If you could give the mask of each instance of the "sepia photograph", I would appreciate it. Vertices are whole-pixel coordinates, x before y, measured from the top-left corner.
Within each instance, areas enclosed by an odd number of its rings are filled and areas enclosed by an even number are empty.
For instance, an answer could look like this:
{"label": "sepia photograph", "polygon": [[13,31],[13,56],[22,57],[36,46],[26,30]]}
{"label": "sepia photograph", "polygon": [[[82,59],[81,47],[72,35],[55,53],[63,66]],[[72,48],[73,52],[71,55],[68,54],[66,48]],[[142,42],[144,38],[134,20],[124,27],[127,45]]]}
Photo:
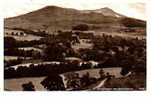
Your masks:
{"label": "sepia photograph", "polygon": [[93,2],[89,0],[86,2],[80,2],[65,0],[23,0],[17,4],[18,0],[12,0],[12,2],[7,3],[3,11],[4,19],[4,29],[3,33],[4,45],[4,57],[3,61],[4,65],[4,91],[98,91],[146,91],[147,72],[146,65],[146,37],[147,33],[146,26],[147,28],[146,6],[145,2],[103,2],[99,1]]}

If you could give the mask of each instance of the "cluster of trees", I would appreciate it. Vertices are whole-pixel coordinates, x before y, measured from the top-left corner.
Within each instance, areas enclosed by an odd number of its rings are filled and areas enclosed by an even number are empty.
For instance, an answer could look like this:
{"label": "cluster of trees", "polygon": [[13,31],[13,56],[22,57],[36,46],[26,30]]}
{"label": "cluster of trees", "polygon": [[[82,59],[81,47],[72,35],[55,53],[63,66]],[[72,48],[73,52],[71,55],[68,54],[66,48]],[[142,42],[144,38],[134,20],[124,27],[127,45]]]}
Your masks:
{"label": "cluster of trees", "polygon": [[73,48],[72,47],[73,42],[75,43],[79,43],[78,39],[77,38],[72,36],[72,32],[65,32],[59,31],[59,34],[55,36],[50,36],[46,39],[45,43],[46,41],[47,46],[44,50],[44,55],[45,53],[44,57],[44,60],[51,60],[49,61],[53,60],[57,60],[60,61],[64,59],[66,57],[72,57],[77,56],[77,55]]}
{"label": "cluster of trees", "polygon": [[5,45],[4,43],[4,48],[9,48],[22,47],[28,47],[36,45],[45,44],[45,39],[43,38],[39,40],[25,41],[27,40],[23,41],[17,41],[15,38],[11,37],[4,37],[4,41]]}
{"label": "cluster of trees", "polygon": [[71,48],[65,45],[62,44],[64,43],[53,43],[55,44],[50,44],[47,46],[48,47],[44,49],[44,55],[43,59],[45,60],[54,61],[63,61],[65,57],[73,57],[77,56],[76,52],[72,49],[74,48]]}
{"label": "cluster of trees", "polygon": [[108,56],[107,52],[105,55],[105,53],[101,53],[97,50],[87,49],[79,49],[79,53],[80,55],[79,56],[82,60],[87,61],[94,60],[92,61],[97,61],[104,60],[102,59],[106,57],[104,56]]}
{"label": "cluster of trees", "polygon": [[7,60],[9,61],[4,60],[5,66],[6,67],[13,66],[19,64],[21,64],[23,60],[23,59],[19,57],[19,58],[12,60]]}
{"label": "cluster of trees", "polygon": [[41,83],[44,87],[45,88],[50,91],[61,91],[65,90],[65,87],[63,82],[62,77],[61,77],[57,74],[51,74],[45,78]]}
{"label": "cluster of trees", "polygon": [[28,67],[22,66],[18,66],[17,69],[13,68],[13,66],[8,68],[4,70],[4,77],[7,78],[25,77],[32,77],[47,76],[51,73],[52,74],[58,74],[67,72],[81,70],[86,69],[90,69],[91,67],[91,65],[90,64],[79,66],[79,62],[75,61],[71,62],[64,61],[59,64],[42,64],[36,65],[32,64]]}
{"label": "cluster of trees", "polygon": [[[23,66],[21,65],[16,68],[16,69],[12,66],[3,70],[5,70],[4,74],[6,79],[7,78],[23,77],[32,77],[47,76],[50,74],[59,74],[67,72],[76,71],[81,70],[90,69],[92,68],[92,64],[88,62],[87,63],[83,63],[80,65],[79,66],[79,61],[63,61],[61,62],[59,63],[61,64],[37,64],[39,65],[35,64],[37,65],[32,64],[28,67]],[[93,68],[101,68],[97,66],[95,67]]]}
{"label": "cluster of trees", "polygon": [[27,57],[40,58],[41,57],[41,53],[39,51],[31,50],[27,50],[27,51],[22,49],[14,48],[8,48],[4,50],[4,55],[12,56],[16,56],[21,57],[22,56],[23,57]]}
{"label": "cluster of trees", "polygon": [[[102,66],[106,67],[107,66],[111,67],[120,66],[118,67],[123,67],[123,74],[126,74],[129,70],[133,70],[137,72],[146,72],[146,42],[143,40],[139,40],[138,38],[132,39],[126,39],[121,37],[117,37],[107,36],[103,35],[101,38],[97,37],[97,39],[93,39],[94,45],[92,50],[100,51],[104,51],[103,52],[104,55],[100,55],[105,58],[104,62],[101,64],[99,64],[101,68]],[[114,52],[114,55],[107,53],[111,51]]]}

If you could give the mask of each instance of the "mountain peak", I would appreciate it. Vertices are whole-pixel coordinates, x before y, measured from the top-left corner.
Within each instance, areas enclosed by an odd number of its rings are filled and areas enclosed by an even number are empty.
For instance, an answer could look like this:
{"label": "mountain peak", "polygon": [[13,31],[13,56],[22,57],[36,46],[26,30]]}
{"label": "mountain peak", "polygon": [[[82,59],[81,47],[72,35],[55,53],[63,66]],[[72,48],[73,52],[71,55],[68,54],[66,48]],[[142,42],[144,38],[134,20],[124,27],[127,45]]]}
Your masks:
{"label": "mountain peak", "polygon": [[43,7],[47,9],[50,8],[60,8],[62,7],[55,6],[51,5],[53,6],[49,6]]}
{"label": "mountain peak", "polygon": [[111,8],[105,7],[104,8],[96,9],[95,11],[101,12],[104,13],[110,13],[108,12],[112,13],[115,13]]}
{"label": "mountain peak", "polygon": [[45,10],[56,9],[61,9],[61,7],[55,6],[47,6],[43,8],[41,8],[41,10]]}
{"label": "mountain peak", "polygon": [[111,16],[116,17],[120,17],[121,15],[115,12],[110,8],[106,7],[98,9],[96,9],[95,12],[103,14],[105,16]]}
{"label": "mountain peak", "polygon": [[114,11],[112,9],[108,7],[104,7],[104,8],[99,9],[102,10],[107,10]]}

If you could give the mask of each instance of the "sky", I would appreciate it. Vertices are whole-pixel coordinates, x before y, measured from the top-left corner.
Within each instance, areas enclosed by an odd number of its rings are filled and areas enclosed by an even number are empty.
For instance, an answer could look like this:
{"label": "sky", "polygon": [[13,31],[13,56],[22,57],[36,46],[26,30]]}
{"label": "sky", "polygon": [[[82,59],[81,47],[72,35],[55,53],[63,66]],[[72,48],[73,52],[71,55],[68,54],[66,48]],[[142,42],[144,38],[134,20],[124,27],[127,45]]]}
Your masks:
{"label": "sky", "polygon": [[145,0],[2,0],[5,1],[2,5],[3,7],[1,15],[5,18],[16,16],[30,12],[44,7],[49,5],[53,5],[61,7],[72,8],[73,8],[81,10],[92,10],[101,8],[106,7],[108,7],[114,10],[114,11],[127,16],[136,18],[144,20],[146,20]]}

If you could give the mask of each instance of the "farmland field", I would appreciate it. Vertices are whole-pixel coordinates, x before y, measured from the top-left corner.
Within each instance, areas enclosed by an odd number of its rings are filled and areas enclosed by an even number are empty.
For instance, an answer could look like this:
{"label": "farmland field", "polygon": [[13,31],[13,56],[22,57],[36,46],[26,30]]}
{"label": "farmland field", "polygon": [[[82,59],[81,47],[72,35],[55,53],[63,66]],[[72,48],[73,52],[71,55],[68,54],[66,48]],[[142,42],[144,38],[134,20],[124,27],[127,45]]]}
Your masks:
{"label": "farmland field", "polygon": [[28,34],[25,36],[16,36],[12,35],[14,36],[10,35],[12,36],[8,35],[9,36],[5,35],[7,37],[12,37],[16,39],[16,40],[23,41],[28,40],[26,41],[38,40],[42,38],[42,37],[34,35]]}
{"label": "farmland field", "polygon": [[26,77],[28,78],[21,78],[9,79],[5,79],[4,82],[4,89],[6,89],[16,91],[21,91],[22,89],[22,84],[27,83],[30,81],[32,81],[34,85],[36,90],[42,91],[46,91],[46,89],[39,83],[46,77],[30,77],[32,78]]}

